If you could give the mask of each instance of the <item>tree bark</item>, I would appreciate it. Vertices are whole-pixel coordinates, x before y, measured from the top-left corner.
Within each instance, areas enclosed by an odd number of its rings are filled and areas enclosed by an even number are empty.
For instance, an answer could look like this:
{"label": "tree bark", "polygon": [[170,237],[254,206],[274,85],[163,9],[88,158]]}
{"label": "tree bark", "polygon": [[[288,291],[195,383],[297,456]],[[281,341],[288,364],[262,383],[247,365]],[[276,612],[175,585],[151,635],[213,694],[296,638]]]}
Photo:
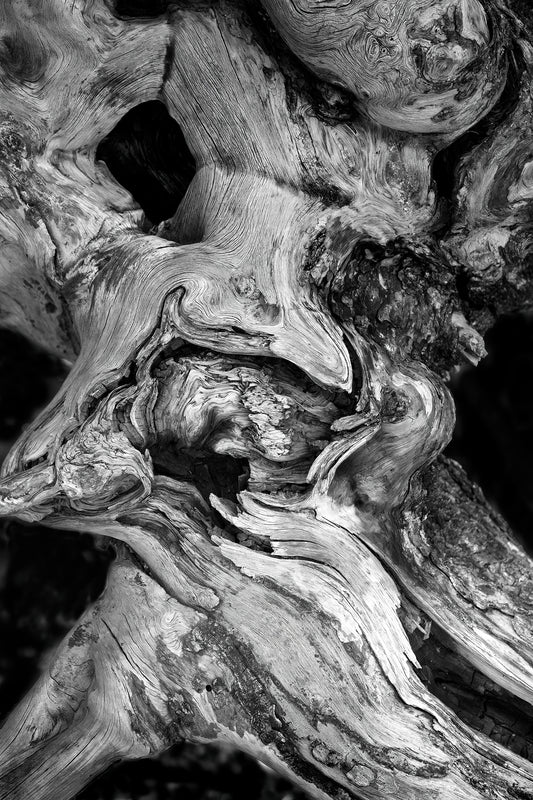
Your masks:
{"label": "tree bark", "polygon": [[[72,366],[57,396],[26,429],[5,460],[0,485],[0,514],[70,531],[109,536],[118,550],[104,593],[57,650],[46,671],[0,730],[0,799],[67,800],[112,762],[160,752],[179,739],[231,742],[290,778],[316,798],[473,800],[533,798],[533,584],[530,558],[458,465],[441,456],[454,428],[454,407],[446,383],[456,368],[484,357],[483,334],[497,316],[531,304],[530,216],[533,193],[531,95],[532,48],[527,22],[498,0],[424,0],[333,2],[262,0],[261,7],[235,0],[180,0],[140,16],[104,0],[7,0],[2,15],[0,132],[0,322],[60,354]],[[148,219],[98,156],[127,112],[148,101],[160,101],[179,127],[197,168],[176,213],[162,221]],[[135,136],[122,147],[151,165]]]}

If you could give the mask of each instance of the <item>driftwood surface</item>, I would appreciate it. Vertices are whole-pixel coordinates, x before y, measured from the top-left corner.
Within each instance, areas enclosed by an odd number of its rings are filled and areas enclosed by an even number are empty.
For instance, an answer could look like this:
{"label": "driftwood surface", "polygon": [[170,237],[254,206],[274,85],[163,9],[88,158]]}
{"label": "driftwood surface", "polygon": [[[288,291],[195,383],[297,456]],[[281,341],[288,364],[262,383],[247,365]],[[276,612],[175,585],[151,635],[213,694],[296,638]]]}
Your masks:
{"label": "driftwood surface", "polygon": [[[159,753],[179,739],[230,742],[296,782],[313,797],[420,800],[522,800],[533,797],[533,583],[530,557],[458,465],[441,455],[454,427],[454,407],[446,384],[455,369],[484,357],[483,334],[499,315],[531,305],[531,200],[533,196],[532,44],[527,18],[498,0],[264,0],[190,0],[153,4],[153,14],[137,15],[103,0],[5,0],[0,10],[0,323],[58,354],[72,366],[57,396],[27,427],[4,461],[0,489],[0,514],[69,531],[112,537],[118,551],[103,594],[58,648],[41,678],[0,730],[0,799],[67,800],[112,762]],[[101,159],[117,125],[140,104],[158,101],[183,133],[183,148],[183,198],[174,214],[159,220],[147,217]],[[132,139],[120,146],[148,164],[157,158]],[[213,471],[225,476],[226,490],[214,493]]]}

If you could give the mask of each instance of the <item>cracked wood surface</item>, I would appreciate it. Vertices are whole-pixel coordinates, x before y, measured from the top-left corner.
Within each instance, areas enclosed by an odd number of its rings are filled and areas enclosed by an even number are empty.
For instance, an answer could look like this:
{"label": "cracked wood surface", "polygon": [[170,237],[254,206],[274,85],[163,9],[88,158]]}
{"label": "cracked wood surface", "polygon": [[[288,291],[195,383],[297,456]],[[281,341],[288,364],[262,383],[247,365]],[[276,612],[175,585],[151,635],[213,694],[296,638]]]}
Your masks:
{"label": "cracked wood surface", "polygon": [[[444,382],[457,365],[477,362],[484,352],[482,337],[490,316],[529,304],[530,136],[530,46],[520,21],[499,2],[330,2],[264,0],[261,9],[236,1],[176,2],[155,19],[119,18],[105,0],[10,0],[2,10],[0,146],[0,320],[73,362],[58,396],[28,426],[5,460],[0,483],[0,514],[71,531],[110,536],[118,548],[105,591],[57,651],[49,666],[0,731],[0,798],[68,798],[111,763],[159,752],[178,739],[229,741],[286,775],[317,798],[505,799],[533,797],[533,772],[527,746],[468,724],[433,686],[419,654],[448,652],[460,676],[476,670],[532,717],[533,676],[531,560],[455,464],[437,459],[452,433],[455,409]],[[152,227],[96,154],[98,146],[130,109],[151,99],[162,102],[183,133],[197,170],[174,216]],[[453,204],[440,197],[435,165],[478,123],[485,134],[456,164]],[[214,495],[205,464],[246,462],[245,474],[222,496]]]}

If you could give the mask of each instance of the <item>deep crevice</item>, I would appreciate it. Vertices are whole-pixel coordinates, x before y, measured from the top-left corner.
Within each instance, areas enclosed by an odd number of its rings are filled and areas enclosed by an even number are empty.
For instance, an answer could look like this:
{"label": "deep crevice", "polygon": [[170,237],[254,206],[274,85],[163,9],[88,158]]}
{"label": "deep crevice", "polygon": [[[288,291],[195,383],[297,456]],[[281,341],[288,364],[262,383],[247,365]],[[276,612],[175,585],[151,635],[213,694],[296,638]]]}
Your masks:
{"label": "deep crevice", "polygon": [[524,67],[522,57],[517,47],[510,55],[509,71],[505,87],[498,101],[492,109],[478,122],[447,147],[438,152],[432,163],[432,178],[437,188],[437,195],[441,203],[440,228],[434,232],[441,236],[449,225],[450,219],[454,212],[454,190],[456,185],[458,168],[462,160],[479,144],[485,143],[489,140],[491,135],[509,116],[515,108],[519,100],[521,77]]}
{"label": "deep crevice", "polygon": [[199,448],[192,451],[181,449],[175,453],[169,450],[155,449],[151,451],[156,474],[191,483],[199,490],[203,498],[208,502],[210,494],[235,502],[237,498],[237,494],[246,488],[249,476],[248,460],[244,458],[238,458],[228,455],[215,453],[210,451],[204,452]]}
{"label": "deep crevice", "polygon": [[487,356],[478,366],[463,370],[451,385],[457,412],[457,420],[452,441],[445,453],[460,463],[473,481],[479,485],[490,502],[496,507],[530,552],[533,552],[533,496],[530,489],[533,484],[533,412],[531,402],[533,395],[533,313],[521,313],[502,317],[486,335]]}
{"label": "deep crevice", "polygon": [[116,180],[129,191],[142,208],[151,223],[156,224],[174,215],[191,182],[196,170],[196,164],[178,124],[170,115],[162,102],[156,100],[143,103],[131,109],[99,144],[96,153],[96,158],[105,162]]}
{"label": "deep crevice", "polygon": [[[427,689],[473,730],[479,731],[513,752],[533,762],[533,708],[526,703],[492,681],[470,664],[464,657],[457,653],[449,636],[433,622],[425,633],[417,629],[407,634],[421,667],[416,671]],[[408,602],[402,612],[409,614],[408,608],[412,605]]]}

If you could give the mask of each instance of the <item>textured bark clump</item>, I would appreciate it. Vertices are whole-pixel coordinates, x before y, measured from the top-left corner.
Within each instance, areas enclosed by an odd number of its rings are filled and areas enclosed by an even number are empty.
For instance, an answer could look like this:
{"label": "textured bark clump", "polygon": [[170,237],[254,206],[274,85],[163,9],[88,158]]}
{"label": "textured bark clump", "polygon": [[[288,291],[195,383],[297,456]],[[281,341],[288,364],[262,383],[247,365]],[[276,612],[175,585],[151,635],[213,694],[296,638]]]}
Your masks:
{"label": "textured bark clump", "polygon": [[236,0],[164,3],[46,0],[12,0],[2,11],[0,109],[0,325],[45,344],[70,370],[51,402],[29,423],[4,460],[0,485],[0,515],[71,532],[111,538],[117,551],[103,594],[84,613],[0,731],[0,798],[69,798],[113,762],[159,753],[180,739],[234,744],[319,798],[508,800],[532,797],[533,585],[530,559],[459,467],[440,456],[454,429],[454,405],[445,383],[461,365],[477,364],[485,353],[482,335],[498,315],[531,304],[531,46],[526,22],[500,1],[327,2],[263,0],[260,9]]}

